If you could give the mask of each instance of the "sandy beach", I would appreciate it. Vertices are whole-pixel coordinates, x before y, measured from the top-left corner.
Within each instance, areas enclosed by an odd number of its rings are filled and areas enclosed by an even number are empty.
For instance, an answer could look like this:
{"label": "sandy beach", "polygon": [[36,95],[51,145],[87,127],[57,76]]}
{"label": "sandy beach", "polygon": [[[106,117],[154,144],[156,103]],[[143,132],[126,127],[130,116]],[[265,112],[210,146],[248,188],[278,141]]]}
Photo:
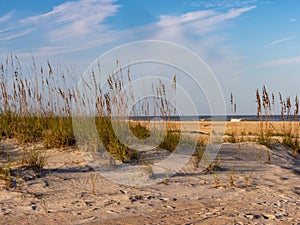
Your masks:
{"label": "sandy beach", "polygon": [[[223,143],[218,156],[218,166],[208,171],[204,171],[198,168],[183,170],[157,184],[142,187],[124,186],[109,180],[97,173],[88,165],[77,148],[73,147],[62,149],[43,149],[47,159],[45,167],[40,171],[36,171],[30,168],[22,167],[22,154],[32,148],[43,148],[42,143],[22,145],[13,140],[4,140],[0,141],[0,157],[2,166],[9,156],[11,162],[10,167],[11,187],[7,187],[5,179],[0,179],[0,224],[296,224],[300,224],[300,220],[298,215],[300,208],[300,160],[291,155],[292,150],[279,143],[273,143],[270,150],[264,146],[253,142],[235,143]],[[244,132],[254,132],[255,126],[250,126],[254,122],[240,122],[232,126],[228,125],[227,129],[238,129]],[[196,129],[195,123],[185,123],[185,129],[191,131]],[[196,125],[208,129],[209,125],[202,122]],[[270,163],[266,163],[269,150],[271,154]]]}
{"label": "sandy beach", "polygon": [[0,225],[199,225],[300,225],[300,52],[300,1],[242,0],[188,0],[174,1],[106,0],[0,1]]}

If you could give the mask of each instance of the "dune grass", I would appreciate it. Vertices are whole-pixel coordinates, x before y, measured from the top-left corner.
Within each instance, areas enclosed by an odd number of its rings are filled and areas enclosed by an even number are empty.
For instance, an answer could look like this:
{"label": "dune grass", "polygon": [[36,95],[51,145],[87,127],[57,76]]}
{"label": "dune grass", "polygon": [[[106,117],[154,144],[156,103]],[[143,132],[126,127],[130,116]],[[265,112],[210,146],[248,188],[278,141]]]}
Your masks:
{"label": "dune grass", "polygon": [[[23,74],[22,68],[17,56],[10,54],[0,65],[0,138],[15,138],[22,143],[43,142],[46,148],[58,148],[76,145],[76,139],[73,130],[71,105],[76,102],[80,107],[89,109],[98,133],[99,138],[106,149],[117,159],[123,162],[139,159],[138,152],[134,149],[130,149],[120,138],[116,133],[116,129],[119,129],[124,141],[129,134],[140,140],[147,140],[152,134],[148,127],[139,122],[129,123],[130,133],[119,122],[117,126],[113,124],[112,119],[116,115],[124,120],[129,118],[124,112],[131,112],[130,118],[136,118],[143,115],[149,124],[151,116],[160,117],[164,119],[167,125],[163,139],[157,147],[173,152],[179,144],[181,131],[172,125],[170,117],[176,113],[176,107],[169,104],[165,83],[159,81],[158,87],[152,84],[153,94],[158,97],[152,100],[146,98],[141,105],[136,105],[137,98],[132,89],[130,68],[124,73],[118,60],[116,64],[116,71],[110,74],[102,74],[100,70],[90,72],[88,80],[85,84],[85,88],[92,90],[95,101],[91,101],[76,88],[76,71],[72,68],[53,68],[49,61],[39,66],[32,60],[28,74]],[[257,114],[259,121],[258,136],[256,141],[269,147],[271,146],[271,140],[275,133],[282,137],[282,143],[292,148],[294,157],[299,153],[299,101],[297,95],[293,103],[290,97],[285,98],[279,93],[279,102],[281,109],[282,120],[286,122],[280,130],[272,131],[272,116],[275,111],[275,94],[269,94],[265,86],[260,90],[256,89]],[[100,87],[96,76],[107,76],[106,88]],[[234,130],[226,141],[235,142],[242,141]],[[232,115],[236,113],[237,107],[231,94],[230,102],[232,109]],[[176,94],[176,75],[174,75],[172,89]],[[133,109],[128,109],[129,105],[134,105]],[[124,92],[126,85],[130,87]],[[95,108],[97,113],[91,113]],[[86,113],[78,116],[87,116]]]}
{"label": "dune grass", "polygon": [[[281,130],[275,130],[275,132],[270,128],[274,128],[271,121],[272,120],[272,116],[275,110],[275,95],[273,92],[270,96],[265,86],[262,87],[261,93],[257,88],[256,92],[257,114],[260,122],[259,129],[259,135],[257,141],[262,144],[270,148],[271,146],[271,140],[274,135],[282,137],[282,143],[287,146],[293,149],[292,156],[296,157],[299,152],[299,102],[297,94],[294,99],[294,106],[293,108],[292,98],[288,96],[285,99],[279,91],[279,103],[281,107],[280,111],[281,119],[284,123],[282,125]],[[264,120],[262,117],[262,111],[264,111]]]}
{"label": "dune grass", "polygon": [[[73,130],[71,107],[72,102],[79,103],[82,108],[95,108],[97,112],[94,116],[94,122],[98,132],[100,140],[108,151],[117,159],[124,162],[130,160],[138,158],[137,151],[130,149],[119,140],[115,133],[115,127],[113,126],[111,118],[116,115],[112,110],[116,108],[118,116],[123,116],[122,113],[127,110],[127,105],[128,101],[134,102],[136,97],[133,96],[133,92],[125,93],[122,92],[125,84],[131,85],[130,68],[127,72],[127,76],[123,76],[121,65],[117,62],[117,70],[116,74],[107,74],[107,90],[102,90],[95,76],[103,76],[103,74],[94,74],[98,71],[92,71],[90,75],[90,83],[86,83],[86,87],[90,88],[89,85],[94,85],[95,97],[96,98],[95,105],[90,105],[90,100],[82,96],[81,90],[76,89],[76,76],[75,71],[71,68],[53,68],[49,61],[42,65],[38,65],[33,61],[28,74],[23,74],[19,60],[16,55],[9,55],[1,65],[0,72],[0,138],[15,138],[22,143],[43,142],[46,148],[58,148],[76,145],[76,141]],[[170,118],[171,112],[171,108],[167,100],[165,85],[160,81],[159,86],[153,89],[159,97],[155,101],[154,111],[151,113],[149,107],[135,108],[132,116],[137,116],[136,112],[139,111],[139,115],[148,116],[152,115],[159,116],[163,118]],[[164,139],[160,147],[173,152],[179,142],[179,134],[170,128],[168,128]],[[139,124],[135,124],[130,127],[132,133],[139,139],[145,139],[149,137],[151,131]],[[176,74],[174,77],[174,93],[176,90]],[[149,100],[145,103],[150,105]]]}

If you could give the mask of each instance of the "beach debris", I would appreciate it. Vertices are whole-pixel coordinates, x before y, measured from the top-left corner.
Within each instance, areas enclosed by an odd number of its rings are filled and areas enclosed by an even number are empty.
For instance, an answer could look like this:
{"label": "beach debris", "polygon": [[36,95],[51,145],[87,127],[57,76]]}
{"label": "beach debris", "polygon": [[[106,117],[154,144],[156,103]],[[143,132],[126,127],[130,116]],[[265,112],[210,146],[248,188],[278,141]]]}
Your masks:
{"label": "beach debris", "polygon": [[119,191],[123,194],[127,194],[128,192],[125,190],[121,190]]}
{"label": "beach debris", "polygon": [[129,199],[131,203],[135,202],[139,200],[143,200],[143,196],[141,195],[136,195],[134,196],[130,196]]}

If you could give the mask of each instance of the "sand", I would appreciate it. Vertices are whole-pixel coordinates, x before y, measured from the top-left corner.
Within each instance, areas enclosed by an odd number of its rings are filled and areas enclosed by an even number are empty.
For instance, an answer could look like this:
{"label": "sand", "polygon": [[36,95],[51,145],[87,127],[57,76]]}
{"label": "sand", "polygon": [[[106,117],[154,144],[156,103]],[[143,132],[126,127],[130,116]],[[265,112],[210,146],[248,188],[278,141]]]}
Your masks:
{"label": "sand", "polygon": [[[291,150],[280,144],[273,144],[271,150],[259,144],[250,142],[240,143],[223,143],[218,158],[219,165],[210,173],[197,169],[184,170],[172,177],[167,177],[164,181],[154,185],[137,187],[133,186],[125,186],[106,179],[94,171],[86,162],[78,149],[74,148],[44,150],[47,158],[47,164],[41,172],[36,172],[29,168],[20,168],[20,157],[26,149],[41,147],[41,144],[23,146],[12,140],[1,140],[0,145],[0,162],[3,164],[7,157],[7,152],[10,152],[10,159],[17,162],[11,164],[13,187],[7,188],[5,182],[0,180],[0,224],[296,224],[300,224],[299,212],[300,208],[300,160],[291,156]],[[269,150],[271,154],[271,163],[266,163]],[[15,173],[19,167],[19,174]]]}

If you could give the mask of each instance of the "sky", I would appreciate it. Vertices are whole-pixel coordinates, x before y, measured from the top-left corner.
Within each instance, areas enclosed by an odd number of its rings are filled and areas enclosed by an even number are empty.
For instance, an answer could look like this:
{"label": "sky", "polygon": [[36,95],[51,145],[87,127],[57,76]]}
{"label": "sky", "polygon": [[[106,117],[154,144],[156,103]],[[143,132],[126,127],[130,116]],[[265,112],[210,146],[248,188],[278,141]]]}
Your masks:
{"label": "sky", "polygon": [[[8,54],[13,53],[18,56],[23,66],[30,63],[32,57],[41,62],[49,60],[54,64],[65,65],[73,65],[81,73],[98,57],[117,46],[136,41],[151,40],[157,40],[171,42],[191,50],[205,61],[216,77],[219,83],[226,102],[227,109],[230,113],[230,93],[233,93],[234,99],[237,105],[237,114],[256,114],[255,89],[260,88],[264,85],[277,96],[279,91],[285,96],[291,96],[300,95],[300,0],[212,0],[208,1],[202,0],[106,0],[25,0],[0,0],[0,58],[2,63]],[[192,98],[197,99],[197,92],[192,92]]]}

